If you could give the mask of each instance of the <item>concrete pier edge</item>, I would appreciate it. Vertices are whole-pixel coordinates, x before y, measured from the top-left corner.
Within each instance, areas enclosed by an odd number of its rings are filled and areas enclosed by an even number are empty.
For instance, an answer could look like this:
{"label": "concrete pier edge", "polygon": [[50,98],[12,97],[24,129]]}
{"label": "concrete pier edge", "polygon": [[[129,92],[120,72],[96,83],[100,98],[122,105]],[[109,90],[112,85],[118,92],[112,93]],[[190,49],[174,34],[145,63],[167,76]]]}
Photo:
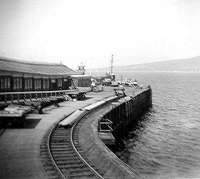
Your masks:
{"label": "concrete pier edge", "polygon": [[[99,109],[99,113],[101,114],[94,114],[90,116],[90,117],[86,119],[79,131],[80,133],[79,138],[80,144],[87,156],[89,160],[91,160],[97,168],[101,170],[104,174],[106,178],[130,179],[134,178],[138,178],[138,174],[134,171],[134,169],[129,166],[118,158],[101,140],[98,135],[98,121],[102,114],[111,110],[111,107],[107,106],[105,108]],[[147,89],[143,90],[135,95],[135,97],[140,96],[144,93],[149,91],[151,96],[151,89],[150,87]]]}

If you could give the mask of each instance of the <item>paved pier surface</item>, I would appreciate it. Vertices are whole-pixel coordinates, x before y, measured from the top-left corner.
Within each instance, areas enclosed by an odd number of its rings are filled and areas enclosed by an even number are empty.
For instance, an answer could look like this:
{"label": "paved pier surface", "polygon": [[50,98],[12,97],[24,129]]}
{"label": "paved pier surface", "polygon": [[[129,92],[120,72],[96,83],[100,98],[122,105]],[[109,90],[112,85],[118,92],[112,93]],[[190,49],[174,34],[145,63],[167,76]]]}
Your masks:
{"label": "paved pier surface", "polygon": [[28,118],[25,123],[25,127],[20,129],[16,128],[12,128],[6,129],[4,133],[0,137],[0,179],[11,179],[15,178],[22,179],[41,179],[48,178],[44,170],[41,162],[40,153],[40,146],[43,137],[48,130],[53,124],[57,122],[65,116],[69,114],[73,111],[77,109],[95,102],[109,96],[113,96],[114,94],[113,90],[110,90],[110,88],[106,88],[103,92],[95,92],[97,93],[92,92],[87,94],[88,99],[83,101],[68,101],[61,103],[59,108],[51,106],[43,111],[46,113],[41,115],[37,114],[30,114]]}
{"label": "paved pier surface", "polygon": [[[79,140],[79,144],[83,152],[87,157],[87,158],[97,169],[103,173],[105,178],[114,179],[127,179],[140,178],[138,173],[135,172],[133,168],[130,167],[119,159],[110,149],[108,149],[99,137],[98,128],[98,123],[99,119],[103,117],[103,116],[113,109],[112,104],[107,104],[96,110],[92,112],[88,115],[84,117],[78,131]],[[151,102],[151,92],[149,88],[146,88],[142,90],[134,90],[134,95],[132,99],[120,108],[120,105],[118,109],[119,110],[115,110],[108,115],[108,118],[114,123],[112,124],[118,123],[118,125],[123,122],[124,126],[126,125],[130,125],[131,121],[136,120],[136,118],[142,115],[146,110],[149,106]],[[134,112],[134,116],[131,117],[131,120],[128,116],[125,118],[118,116],[123,116],[124,106],[126,106],[126,110],[130,109],[130,105]],[[131,90],[134,88],[129,88],[129,95],[131,95]],[[124,102],[127,100],[123,100]]]}

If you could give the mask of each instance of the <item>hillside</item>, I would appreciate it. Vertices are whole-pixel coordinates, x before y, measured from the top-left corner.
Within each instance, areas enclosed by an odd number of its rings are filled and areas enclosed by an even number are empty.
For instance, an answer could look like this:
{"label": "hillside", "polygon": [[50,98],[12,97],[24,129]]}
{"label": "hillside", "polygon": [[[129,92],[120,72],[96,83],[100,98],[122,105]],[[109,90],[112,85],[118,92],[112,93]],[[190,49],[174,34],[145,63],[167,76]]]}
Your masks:
{"label": "hillside", "polygon": [[[199,57],[195,57],[186,59],[170,60],[166,61],[156,62],[141,64],[125,66],[120,66],[114,67],[114,71],[117,72],[124,72],[139,71],[143,71],[158,72],[156,71],[163,72],[200,72],[200,55]],[[104,72],[109,70],[107,69],[103,68],[105,69],[92,69],[89,71],[94,72]]]}

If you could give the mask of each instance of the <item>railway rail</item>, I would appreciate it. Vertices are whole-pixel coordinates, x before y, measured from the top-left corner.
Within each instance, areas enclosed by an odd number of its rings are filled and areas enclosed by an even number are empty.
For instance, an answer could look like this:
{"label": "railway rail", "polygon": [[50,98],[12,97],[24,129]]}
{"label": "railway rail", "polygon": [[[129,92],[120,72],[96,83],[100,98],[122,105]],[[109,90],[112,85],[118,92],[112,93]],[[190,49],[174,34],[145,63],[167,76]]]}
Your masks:
{"label": "railway rail", "polygon": [[52,179],[58,178],[65,179],[89,179],[87,178],[96,179],[105,179],[104,174],[96,168],[92,162],[88,160],[86,156],[82,150],[79,144],[78,135],[80,127],[84,121],[83,119],[85,116],[90,114],[90,112],[102,105],[117,98],[116,96],[112,96],[104,100],[99,101],[88,106],[82,109],[80,109],[71,114],[65,119],[54,126],[47,134],[44,138],[42,143],[40,147],[40,153],[42,160],[44,168],[46,171],[49,178]]}
{"label": "railway rail", "polygon": [[[84,153],[79,145],[78,136],[79,125],[81,120],[81,118],[75,122],[71,128],[65,128],[61,126],[57,125],[50,130],[47,136],[45,136],[44,140],[41,145],[40,155],[41,154],[44,169],[46,170],[48,177],[52,179],[56,178],[69,179],[87,179],[89,178],[94,179],[98,178],[99,179],[104,179],[103,174],[99,171],[95,167],[91,162],[87,160]],[[86,114],[90,112],[86,112],[85,116]]]}

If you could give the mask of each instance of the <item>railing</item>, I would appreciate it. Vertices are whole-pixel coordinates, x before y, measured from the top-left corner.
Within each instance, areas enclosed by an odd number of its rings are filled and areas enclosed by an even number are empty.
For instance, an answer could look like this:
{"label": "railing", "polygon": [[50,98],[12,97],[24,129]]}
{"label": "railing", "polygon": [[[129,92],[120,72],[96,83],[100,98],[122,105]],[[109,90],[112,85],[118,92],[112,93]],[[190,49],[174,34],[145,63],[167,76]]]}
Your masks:
{"label": "railing", "polygon": [[116,96],[126,96],[125,91],[125,89],[123,88],[115,88],[114,91]]}
{"label": "railing", "polygon": [[35,100],[40,99],[46,98],[53,97],[63,96],[69,94],[73,94],[79,92],[78,88],[73,90],[65,90],[47,91],[35,91],[17,92],[0,92],[0,102],[9,103],[13,103],[14,101],[19,102],[21,101],[19,100],[25,100],[30,99],[28,100],[37,99]]}
{"label": "railing", "polygon": [[112,126],[113,122],[110,120],[106,118],[104,118],[100,120],[99,123],[98,128],[99,126],[99,132],[107,132],[105,133],[109,132],[108,133],[113,131]]}

